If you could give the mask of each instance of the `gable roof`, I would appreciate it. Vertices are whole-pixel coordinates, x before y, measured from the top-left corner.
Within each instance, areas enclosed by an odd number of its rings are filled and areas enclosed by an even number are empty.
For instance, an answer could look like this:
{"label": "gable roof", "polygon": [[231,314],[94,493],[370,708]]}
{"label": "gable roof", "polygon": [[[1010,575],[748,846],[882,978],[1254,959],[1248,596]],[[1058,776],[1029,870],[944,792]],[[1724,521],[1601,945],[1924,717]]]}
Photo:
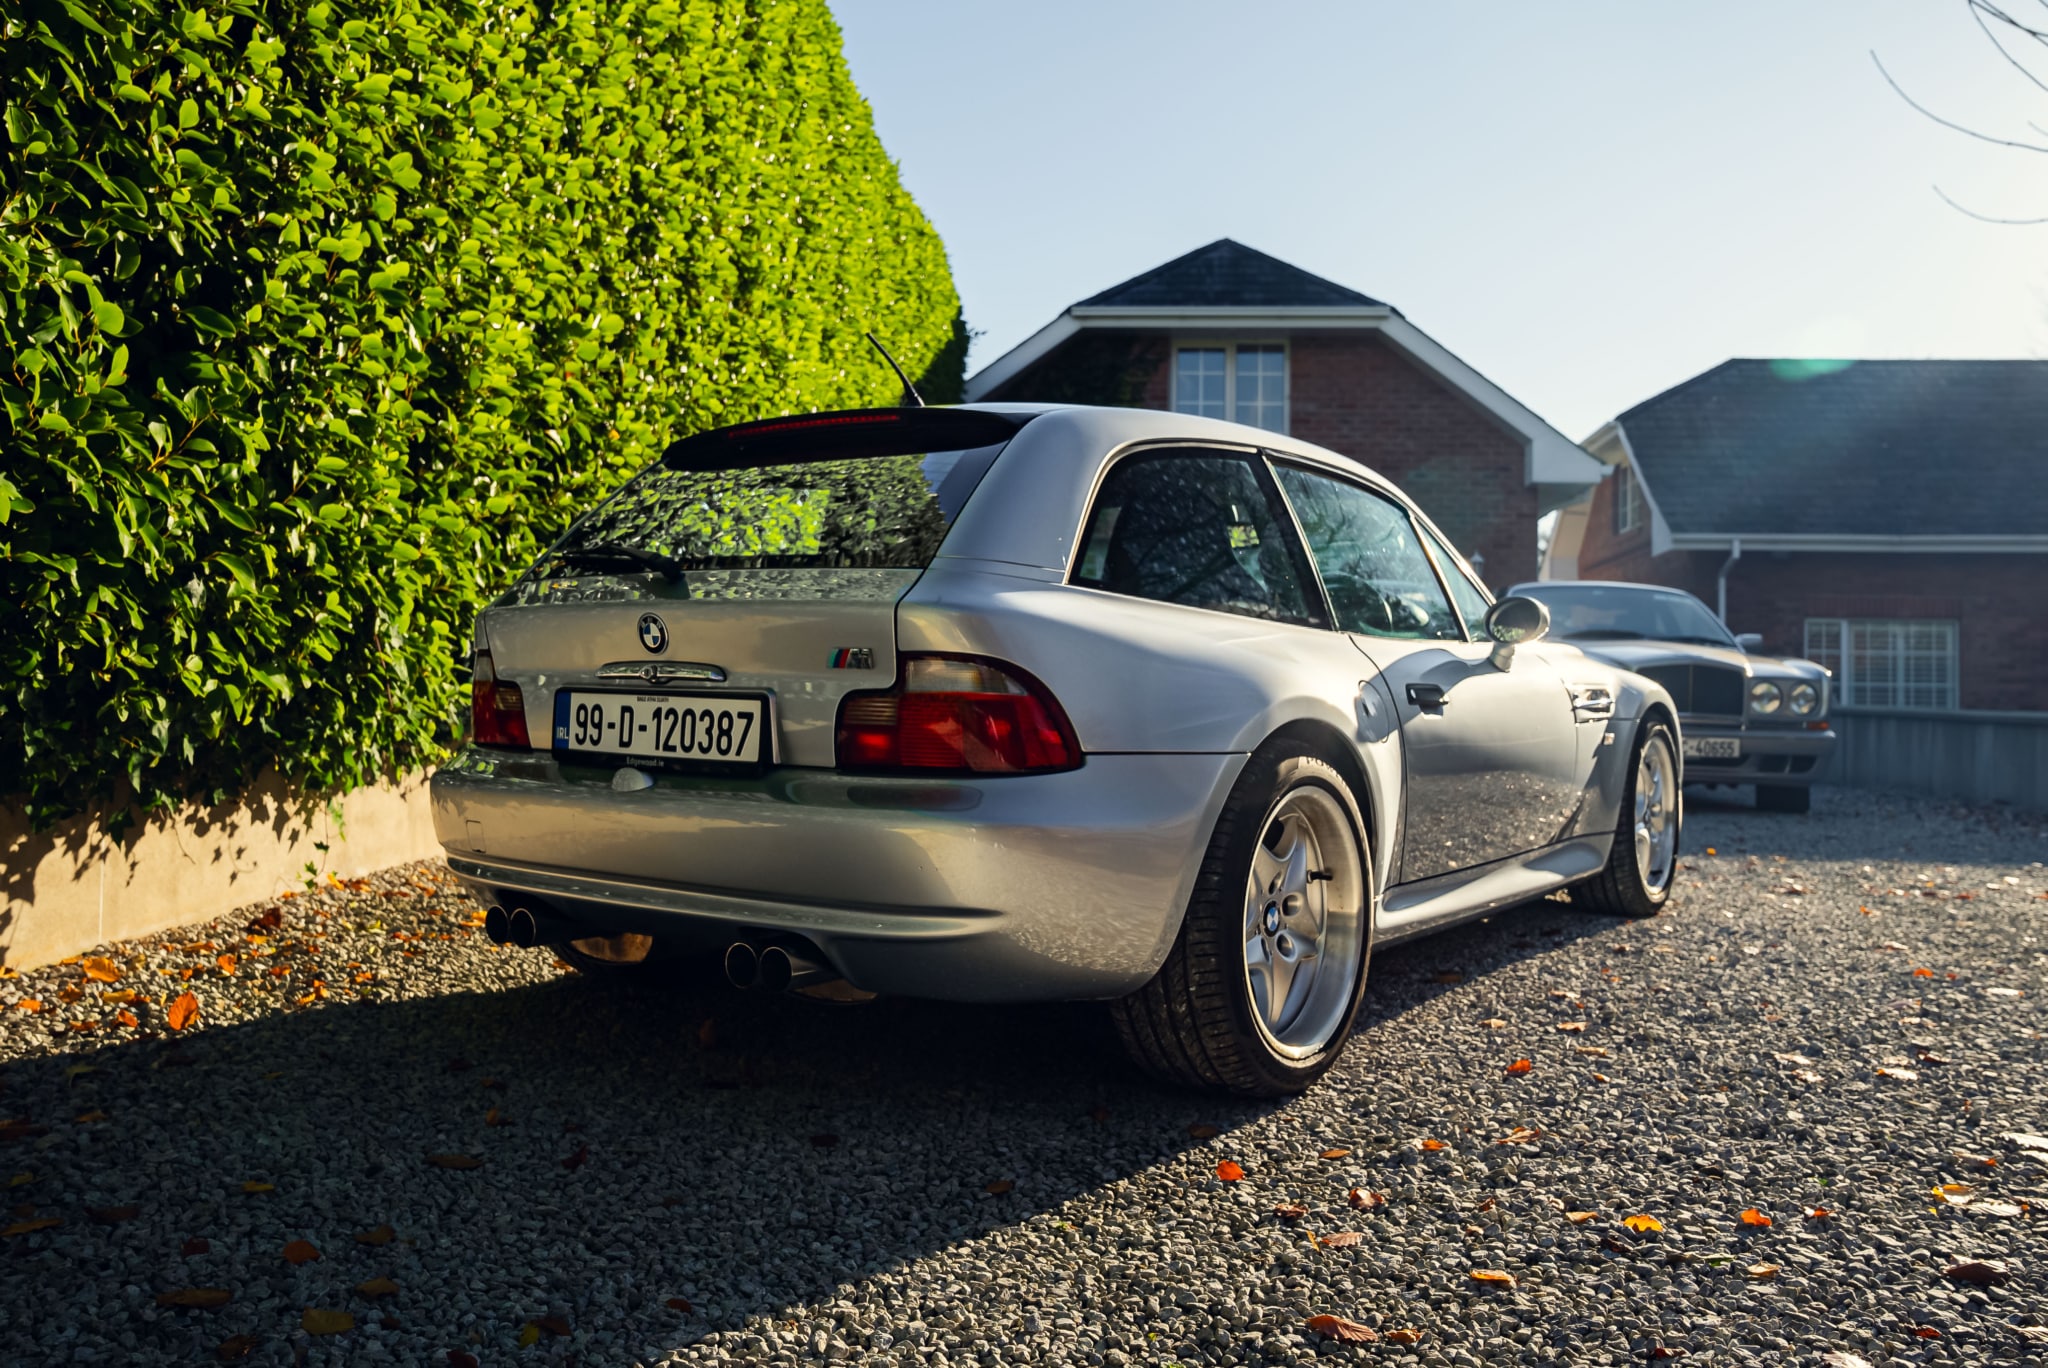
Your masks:
{"label": "gable roof", "polygon": [[2048,361],[1811,361],[1734,359],[1628,410],[1615,422],[1672,545],[1770,538],[2048,537]]}
{"label": "gable roof", "polygon": [[1078,302],[1076,308],[1106,307],[1193,308],[1391,306],[1225,237],[1183,255]]}

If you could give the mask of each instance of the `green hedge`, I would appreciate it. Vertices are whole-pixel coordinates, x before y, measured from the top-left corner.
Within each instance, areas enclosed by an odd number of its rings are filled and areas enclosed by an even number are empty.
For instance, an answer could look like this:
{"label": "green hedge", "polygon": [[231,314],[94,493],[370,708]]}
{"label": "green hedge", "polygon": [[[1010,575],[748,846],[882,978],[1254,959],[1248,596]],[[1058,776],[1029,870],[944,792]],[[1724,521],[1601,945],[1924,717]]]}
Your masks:
{"label": "green hedge", "polygon": [[309,794],[343,789],[441,756],[467,687],[452,665],[476,610],[573,515],[677,436],[730,420],[895,399],[898,385],[861,338],[870,327],[942,398],[957,395],[966,337],[941,243],[901,186],[841,58],[838,32],[821,0],[233,0],[200,11],[153,0],[13,0],[0,15],[0,402],[0,579],[9,618],[0,637],[0,786],[41,822],[100,805],[228,798],[270,767]]}

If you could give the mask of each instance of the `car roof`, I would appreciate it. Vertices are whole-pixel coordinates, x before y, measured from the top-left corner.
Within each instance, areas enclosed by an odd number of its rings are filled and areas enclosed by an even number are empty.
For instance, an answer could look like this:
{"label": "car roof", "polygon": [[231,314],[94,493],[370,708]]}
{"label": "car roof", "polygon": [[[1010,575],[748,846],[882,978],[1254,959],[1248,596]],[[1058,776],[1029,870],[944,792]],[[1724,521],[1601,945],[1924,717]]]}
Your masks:
{"label": "car roof", "polygon": [[1594,588],[1627,590],[1680,596],[1699,601],[1696,596],[1685,590],[1670,586],[1627,581],[1599,580],[1549,580],[1525,582],[1511,586],[1507,593],[1523,594],[1531,590],[1562,588]]}
{"label": "car roof", "polygon": [[980,403],[957,406],[964,410],[1027,417],[1033,427],[1048,425],[1067,428],[1076,439],[1107,449],[1134,441],[1176,440],[1260,448],[1281,456],[1324,465],[1390,488],[1399,488],[1387,477],[1351,457],[1285,434],[1234,422],[1160,409],[1032,403]]}

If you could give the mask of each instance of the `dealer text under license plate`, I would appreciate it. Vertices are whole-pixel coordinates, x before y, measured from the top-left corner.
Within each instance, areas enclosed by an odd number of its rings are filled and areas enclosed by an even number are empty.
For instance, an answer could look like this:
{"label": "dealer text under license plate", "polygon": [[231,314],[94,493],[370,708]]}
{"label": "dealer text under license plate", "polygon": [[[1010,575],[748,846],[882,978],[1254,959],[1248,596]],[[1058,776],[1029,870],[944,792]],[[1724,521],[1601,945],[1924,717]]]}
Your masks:
{"label": "dealer text under license plate", "polygon": [[608,754],[622,757],[722,764],[759,764],[767,715],[765,699],[723,695],[591,693],[566,691],[556,697],[554,749]]}

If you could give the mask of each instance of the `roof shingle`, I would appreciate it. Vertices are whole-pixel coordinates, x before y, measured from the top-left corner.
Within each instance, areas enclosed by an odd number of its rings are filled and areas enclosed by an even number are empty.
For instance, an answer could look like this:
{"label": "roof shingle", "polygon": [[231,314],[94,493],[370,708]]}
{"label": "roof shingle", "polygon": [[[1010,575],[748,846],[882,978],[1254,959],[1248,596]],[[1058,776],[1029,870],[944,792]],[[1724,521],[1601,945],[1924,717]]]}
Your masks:
{"label": "roof shingle", "polygon": [[1834,362],[1734,359],[1638,405],[1619,418],[1646,485],[1673,534],[1778,535],[2038,535],[2048,531],[2048,361],[1874,361]]}
{"label": "roof shingle", "polygon": [[1378,301],[1225,237],[1080,301],[1075,307],[1114,306],[1151,307],[1387,307]]}

